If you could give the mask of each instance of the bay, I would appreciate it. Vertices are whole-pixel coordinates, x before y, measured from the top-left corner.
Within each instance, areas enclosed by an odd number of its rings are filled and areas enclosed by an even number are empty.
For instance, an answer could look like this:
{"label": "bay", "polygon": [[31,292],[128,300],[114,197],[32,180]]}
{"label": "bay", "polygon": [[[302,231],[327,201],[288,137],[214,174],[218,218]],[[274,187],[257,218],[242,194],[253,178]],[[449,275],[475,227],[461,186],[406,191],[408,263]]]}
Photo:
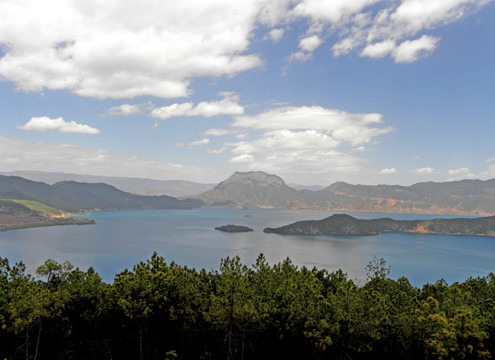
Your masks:
{"label": "bay", "polygon": [[[276,210],[266,209],[246,210],[207,207],[193,210],[137,210],[92,212],[83,216],[95,220],[97,225],[47,227],[0,232],[0,256],[8,258],[10,262],[23,261],[31,273],[48,258],[61,262],[68,261],[82,269],[92,266],[102,277],[104,281],[111,282],[115,274],[151,257],[155,251],[167,260],[198,269],[218,270],[222,258],[239,255],[243,263],[249,266],[255,262],[259,254],[263,253],[271,265],[288,258],[296,265],[333,271],[341,269],[358,282],[364,283],[366,275],[365,266],[374,258],[384,258],[391,267],[391,278],[405,276],[416,286],[444,279],[449,283],[463,281],[469,277],[483,276],[495,271],[495,238],[486,237],[395,233],[386,233],[375,236],[354,237],[346,236],[292,236],[262,233],[264,227],[277,227],[301,220],[318,220],[341,211]],[[360,213],[346,212],[355,217],[365,219],[388,217],[396,219],[428,219],[442,217],[434,215]],[[255,231],[247,233],[225,233],[214,230],[215,227],[229,224],[246,225]]]}

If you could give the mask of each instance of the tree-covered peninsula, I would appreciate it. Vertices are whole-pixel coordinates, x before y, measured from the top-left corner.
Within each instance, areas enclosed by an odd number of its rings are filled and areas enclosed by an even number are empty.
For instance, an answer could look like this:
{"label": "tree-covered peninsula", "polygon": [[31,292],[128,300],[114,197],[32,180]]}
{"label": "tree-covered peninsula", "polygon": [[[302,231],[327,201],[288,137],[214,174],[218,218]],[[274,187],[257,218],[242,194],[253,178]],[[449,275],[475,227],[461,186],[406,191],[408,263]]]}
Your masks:
{"label": "tree-covered peninsula", "polygon": [[300,221],[277,228],[265,228],[263,231],[267,233],[302,235],[332,235],[365,236],[377,235],[383,232],[400,232],[417,233],[486,236],[495,236],[495,216],[475,218],[457,218],[422,220],[396,220],[389,218],[367,219],[358,219],[349,215],[343,214],[336,214],[321,220],[314,220]]}
{"label": "tree-covered peninsula", "polygon": [[4,231],[18,229],[38,227],[66,225],[82,225],[95,224],[94,220],[68,216],[62,212],[35,201],[23,200],[4,200],[0,199],[0,231]]}
{"label": "tree-covered peninsula", "polygon": [[354,281],[341,271],[332,272],[295,266],[289,259],[271,266],[261,254],[252,268],[242,265],[238,257],[223,259],[219,271],[197,270],[171,263],[154,254],[150,259],[116,275],[112,283],[105,283],[92,268],[85,271],[49,260],[39,267],[35,276],[29,275],[22,263],[11,265],[7,259],[0,259],[0,358],[7,359],[240,359],[489,359],[495,350],[495,274],[468,279],[461,283],[448,284],[442,280],[415,288],[403,277],[396,280],[389,278],[389,269],[382,259],[370,262],[366,268],[368,277],[364,284]]}

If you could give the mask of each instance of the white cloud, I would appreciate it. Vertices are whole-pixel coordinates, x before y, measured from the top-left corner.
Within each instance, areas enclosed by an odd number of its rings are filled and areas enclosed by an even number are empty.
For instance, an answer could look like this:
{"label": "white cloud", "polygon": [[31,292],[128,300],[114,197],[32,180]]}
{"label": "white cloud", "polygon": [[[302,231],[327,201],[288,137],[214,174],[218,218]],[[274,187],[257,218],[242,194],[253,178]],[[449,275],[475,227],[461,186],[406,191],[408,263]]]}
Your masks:
{"label": "white cloud", "polygon": [[425,167],[416,169],[410,171],[411,173],[420,175],[431,174],[435,173],[435,169],[434,169],[430,167]]}
{"label": "white cloud", "polygon": [[261,7],[258,1],[251,0],[235,2],[228,0],[163,2],[159,0],[127,1],[89,1],[85,3],[77,1],[47,0],[42,3],[37,0],[3,0],[0,4],[1,21],[0,26],[0,44],[5,44],[5,55],[0,60],[0,77],[15,83],[18,89],[25,91],[41,91],[45,89],[67,89],[79,95],[101,98],[129,98],[146,95],[167,98],[187,96],[190,92],[189,85],[192,78],[206,76],[234,76],[240,72],[260,66],[262,62],[258,56],[245,53]]}
{"label": "white cloud", "polygon": [[373,58],[381,58],[389,54],[396,48],[395,44],[393,40],[387,40],[373,44],[370,44],[365,47],[361,53],[361,56],[365,56]]}
{"label": "white cloud", "polygon": [[337,143],[329,136],[313,130],[300,131],[278,130],[268,132],[253,141],[243,141],[233,144],[225,144],[233,147],[232,152],[235,156],[230,160],[232,163],[249,165],[249,169],[255,169],[274,172],[278,174],[293,178],[300,174],[304,173],[307,178],[308,172],[317,177],[324,173],[339,173],[344,172],[358,165],[362,159],[337,151]]}
{"label": "white cloud", "polygon": [[254,161],[254,157],[252,155],[248,154],[243,154],[232,158],[229,160],[231,163],[238,164],[249,164],[253,162]]}
{"label": "white cloud", "polygon": [[317,106],[303,106],[301,107],[284,107],[272,109],[256,115],[235,117],[231,126],[250,133],[250,140],[244,139],[238,142],[224,144],[230,148],[233,156],[230,162],[243,166],[247,169],[269,171],[299,181],[310,173],[319,178],[333,178],[337,175],[344,177],[347,173],[356,175],[363,171],[364,159],[352,154],[361,150],[365,150],[364,144],[375,143],[377,136],[391,132],[393,128],[380,126],[383,122],[381,114],[353,114],[338,110],[325,108]]}
{"label": "white cloud", "polygon": [[203,138],[203,139],[189,143],[188,146],[189,148],[201,146],[208,144],[211,141],[207,138]]}
{"label": "white cloud", "polygon": [[188,102],[184,103],[177,103],[167,106],[153,109],[150,114],[151,117],[156,118],[163,120],[174,117],[179,117],[186,116],[191,113],[194,106],[192,102]]}
{"label": "white cloud", "polygon": [[46,117],[33,117],[24,125],[16,127],[21,130],[30,131],[43,132],[48,131],[57,130],[61,133],[84,134],[89,134],[91,135],[100,133],[100,130],[97,129],[84,124],[79,124],[73,121],[67,122],[61,117],[53,119]]}
{"label": "white cloud", "polygon": [[465,179],[473,179],[479,177],[473,173],[470,169],[466,167],[461,167],[463,168],[448,170],[448,177],[449,175],[448,181],[453,181]]}
{"label": "white cloud", "polygon": [[431,36],[424,35],[420,38],[415,40],[407,40],[403,42],[393,51],[393,55],[396,62],[401,63],[408,63],[416,61],[422,55],[427,55],[432,52],[437,46],[439,39]]}
{"label": "white cloud", "polygon": [[359,146],[351,149],[351,153],[353,153],[366,152],[367,150],[365,146]]}
{"label": "white cloud", "polygon": [[244,113],[244,107],[238,104],[239,96],[234,93],[227,92],[219,94],[224,97],[222,100],[209,102],[202,101],[195,106],[192,102],[176,103],[171,105],[153,109],[150,114],[151,117],[163,120],[174,117],[191,116],[200,116],[209,118],[210,117],[222,115],[240,115]]}
{"label": "white cloud", "polygon": [[[418,39],[418,33],[422,32],[431,31],[441,26],[458,20],[480,9],[489,3],[489,0],[404,0],[400,2],[382,2],[382,8],[375,7],[375,13],[373,17],[364,7],[355,11],[342,22],[335,24],[336,18],[332,20],[332,29],[342,36],[341,40],[331,48],[334,56],[340,56],[348,53],[355,49],[360,49],[360,55],[375,58],[391,55],[397,63],[409,63],[418,60],[422,55],[426,56],[433,52],[438,45],[440,38],[422,33]],[[321,21],[319,16],[312,17],[312,21]],[[356,0],[357,5],[369,5]]]}
{"label": "white cloud", "polygon": [[308,17],[312,19],[316,22],[321,21],[327,21],[333,23],[337,23],[356,13],[358,13],[368,6],[381,1],[379,0],[334,0],[330,1],[324,0],[303,0],[293,9],[293,14],[299,16]]}
{"label": "white cloud", "polygon": [[207,153],[212,154],[218,154],[222,153],[228,149],[225,147],[221,147],[223,148],[215,149],[209,149],[208,148]]}
{"label": "white cloud", "polygon": [[443,24],[449,23],[459,19],[479,7],[483,6],[489,2],[485,0],[404,0],[396,10],[390,17],[395,23],[402,24],[410,33],[414,33],[422,29],[428,29]]}
{"label": "white cloud", "polygon": [[316,35],[312,35],[312,36],[301,39],[299,43],[299,48],[304,51],[308,52],[312,52],[321,45],[322,42],[320,38]]}
{"label": "white cloud", "polygon": [[379,173],[382,174],[387,175],[392,174],[396,174],[397,172],[398,171],[394,168],[383,168],[385,169],[381,169]]}
{"label": "white cloud", "polygon": [[264,134],[259,139],[252,142],[239,142],[232,151],[234,153],[257,152],[290,151],[300,151],[311,150],[316,148],[321,149],[334,149],[340,144],[330,136],[324,133],[315,130],[295,131],[285,129],[281,130],[271,131]]}
{"label": "white cloud", "polygon": [[298,52],[292,53],[289,57],[288,61],[293,61],[304,62],[308,60],[312,57],[312,54],[310,53],[299,51]]}
{"label": "white cloud", "polygon": [[141,106],[139,105],[123,104],[118,106],[112,107],[108,110],[108,114],[117,116],[119,115],[128,116],[136,114],[141,113]]}
{"label": "white cloud", "polygon": [[288,15],[290,11],[291,6],[298,3],[300,0],[269,0],[267,1],[259,1],[258,4],[260,7],[259,11],[258,18],[261,23],[270,27],[275,26],[281,22],[285,22],[288,21]]}
{"label": "white cloud", "polygon": [[[391,54],[397,62],[407,63],[418,60],[421,55],[429,55],[438,45],[438,38],[426,33],[446,24],[459,20],[492,2],[488,0],[413,0],[391,1],[369,0],[248,0],[242,1],[220,0],[191,0],[175,1],[145,0],[138,2],[124,1],[74,1],[52,0],[2,0],[0,4],[0,45],[3,49],[0,60],[0,78],[12,82],[21,91],[68,90],[78,95],[101,98],[130,98],[149,95],[164,98],[186,97],[191,94],[190,83],[197,77],[234,76],[241,72],[262,66],[263,62],[259,55],[249,53],[249,46],[259,22],[269,27],[268,39],[279,41],[284,35],[281,25],[285,26],[308,19],[308,28],[299,44],[301,50],[289,56],[291,60],[306,61],[321,43],[319,36],[325,30],[335,33],[341,40],[331,48],[335,57],[357,50],[362,56],[381,57]],[[396,52],[390,50],[392,42],[399,45]]]}
{"label": "white cloud", "polygon": [[202,182],[217,181],[216,174],[207,168],[168,162],[156,161],[137,156],[114,153],[102,149],[64,144],[55,144],[39,142],[35,143],[3,137],[0,137],[0,167],[2,171],[31,170],[55,172],[78,173],[107,176],[139,177],[148,178],[152,173],[154,179],[170,180],[183,179]]}
{"label": "white cloud", "polygon": [[267,38],[276,43],[277,42],[279,42],[283,37],[284,33],[284,29],[280,28],[275,28],[277,29],[273,29],[268,33]]}
{"label": "white cloud", "polygon": [[292,61],[304,62],[312,58],[312,52],[321,45],[322,41],[317,35],[312,35],[304,38],[300,40],[298,46],[301,51],[298,51],[291,54],[287,60]]}
{"label": "white cloud", "polygon": [[237,131],[236,130],[226,129],[215,128],[207,130],[204,133],[204,135],[213,136],[223,136],[237,133]]}
{"label": "white cloud", "polygon": [[480,179],[490,179],[495,178],[495,164],[490,164],[492,165],[489,165],[487,170],[480,173],[479,176]]}
{"label": "white cloud", "polygon": [[350,113],[340,110],[332,109],[328,109],[318,106],[302,106],[300,107],[285,107],[273,109],[254,116],[236,116],[231,126],[241,128],[248,128],[258,130],[280,130],[284,129],[295,130],[315,130],[323,132],[331,136],[332,139],[338,142],[348,142],[353,146],[358,146],[371,142],[372,138],[393,131],[391,127],[382,128],[372,126],[382,124],[382,115],[377,113],[357,114]]}

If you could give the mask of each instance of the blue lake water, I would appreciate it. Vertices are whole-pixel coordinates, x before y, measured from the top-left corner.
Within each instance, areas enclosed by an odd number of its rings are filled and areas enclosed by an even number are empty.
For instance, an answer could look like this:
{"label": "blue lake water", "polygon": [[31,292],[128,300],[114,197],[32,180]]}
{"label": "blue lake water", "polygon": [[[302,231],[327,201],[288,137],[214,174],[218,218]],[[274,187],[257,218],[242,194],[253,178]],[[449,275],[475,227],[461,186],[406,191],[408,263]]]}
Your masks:
{"label": "blue lake water", "polygon": [[[393,233],[361,237],[331,236],[288,236],[262,233],[264,227],[277,227],[300,220],[321,219],[338,212],[326,211],[278,210],[242,210],[206,207],[192,210],[136,210],[92,212],[83,216],[95,220],[97,225],[47,227],[0,232],[0,256],[8,258],[11,263],[22,260],[32,272],[48,258],[62,262],[68,261],[84,270],[92,265],[105,281],[111,282],[115,274],[151,256],[154,250],[167,260],[199,269],[218,270],[221,258],[239,255],[243,264],[252,265],[261,252],[271,264],[290,258],[295,265],[322,268],[332,271],[342,268],[351,278],[362,282],[365,278],[365,266],[375,257],[385,259],[392,269],[391,277],[406,276],[415,287],[444,278],[447,282],[463,281],[470,276],[483,276],[495,271],[495,238],[485,237]],[[427,219],[440,216],[402,214],[348,213],[354,217],[366,219],[388,216],[397,219]],[[213,229],[226,224],[247,225],[255,230],[248,233],[224,233]]]}

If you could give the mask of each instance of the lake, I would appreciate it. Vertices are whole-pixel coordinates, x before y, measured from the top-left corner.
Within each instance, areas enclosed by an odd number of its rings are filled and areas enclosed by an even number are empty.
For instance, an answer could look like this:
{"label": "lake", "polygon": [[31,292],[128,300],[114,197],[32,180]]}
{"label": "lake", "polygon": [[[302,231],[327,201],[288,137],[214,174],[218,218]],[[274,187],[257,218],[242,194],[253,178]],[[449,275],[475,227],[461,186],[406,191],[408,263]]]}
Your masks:
{"label": "lake", "polygon": [[[495,270],[495,238],[468,236],[386,233],[376,236],[353,237],[347,236],[292,236],[262,233],[264,227],[277,227],[301,220],[318,220],[342,212],[293,210],[244,210],[206,207],[192,210],[135,210],[91,212],[83,216],[95,220],[97,225],[47,227],[0,232],[0,256],[8,258],[11,263],[22,260],[31,273],[48,258],[61,262],[68,261],[84,270],[91,266],[108,282],[112,282],[114,275],[151,256],[154,251],[167,260],[198,269],[218,270],[221,258],[239,255],[243,264],[252,265],[261,252],[271,264],[281,261],[288,257],[298,266],[324,268],[330,271],[341,269],[352,278],[362,283],[366,277],[365,266],[375,257],[384,258],[391,267],[391,278],[406,276],[415,287],[444,278],[448,283],[462,281],[471,276],[483,276]],[[428,219],[441,216],[400,214],[357,213],[346,212],[354,217],[365,219],[387,217],[398,219]],[[224,233],[213,229],[226,224],[244,225],[253,228],[253,233]]]}

